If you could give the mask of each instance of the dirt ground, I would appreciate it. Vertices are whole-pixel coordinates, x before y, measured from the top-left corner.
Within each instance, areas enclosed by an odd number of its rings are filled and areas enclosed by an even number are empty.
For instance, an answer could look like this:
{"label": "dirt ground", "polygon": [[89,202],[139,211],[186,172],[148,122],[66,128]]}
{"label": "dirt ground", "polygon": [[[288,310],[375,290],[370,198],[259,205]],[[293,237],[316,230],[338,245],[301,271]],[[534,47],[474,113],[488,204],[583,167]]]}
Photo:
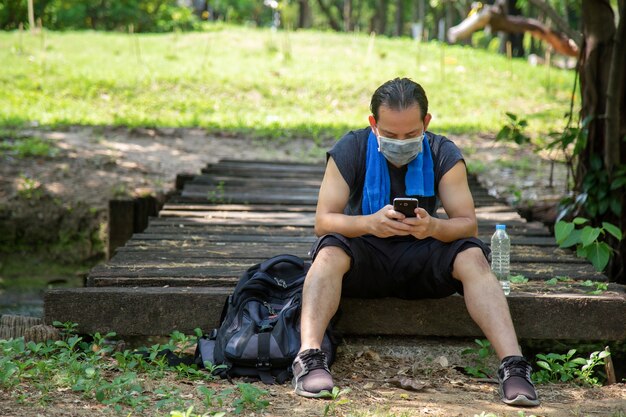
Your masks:
{"label": "dirt ground", "polygon": [[[141,129],[74,127],[62,131],[28,130],[17,132],[18,136],[37,136],[51,140],[60,151],[55,157],[19,159],[4,155],[0,167],[0,218],[15,224],[20,218],[39,229],[59,228],[60,220],[48,215],[57,206],[65,211],[91,218],[94,223],[68,223],[72,227],[96,227],[106,221],[107,201],[115,195],[162,194],[172,190],[177,172],[197,173],[206,164],[224,158],[323,161],[325,144],[320,147],[310,141],[295,139],[271,143],[234,137],[219,137],[208,135],[201,129]],[[350,402],[330,408],[329,415],[468,416],[494,414],[500,416],[601,416],[622,417],[626,416],[626,388],[624,384],[595,388],[582,388],[566,384],[542,385],[538,389],[543,402],[541,407],[519,411],[498,402],[497,385],[489,381],[477,381],[459,371],[469,360],[459,353],[465,348],[474,347],[472,341],[371,339],[366,341],[355,341],[342,347],[333,371],[338,386],[352,389],[345,397]],[[495,194],[514,200],[552,200],[566,188],[563,166],[557,166],[553,189],[549,187],[549,162],[530,153],[509,145],[494,144],[492,137],[452,137],[463,150],[469,163],[481,167],[480,179]],[[51,402],[44,406],[37,405],[35,401],[17,402],[10,392],[0,390],[0,416],[85,416],[103,413],[106,408],[94,400],[88,401],[70,391],[53,393]],[[293,394],[288,386],[268,386],[270,405],[262,416],[323,415],[326,407],[334,402],[302,399]],[[206,409],[198,403],[197,384],[168,377],[190,403],[196,401],[196,413]],[[151,410],[140,412],[127,410],[119,415],[167,415],[167,412]],[[40,189],[41,193],[36,200],[24,197],[24,187]],[[398,386],[404,377],[415,389],[405,389]],[[228,381],[219,381],[218,385],[227,385]]]}
{"label": "dirt ground", "polygon": [[[294,394],[290,384],[269,386],[255,383],[257,387],[268,391],[269,406],[262,411],[241,413],[243,415],[288,416],[442,416],[479,416],[622,417],[626,416],[626,386],[622,384],[591,388],[583,388],[568,384],[555,384],[539,385],[538,390],[542,403],[540,407],[528,408],[511,407],[499,402],[496,383],[491,380],[477,380],[466,375],[461,371],[470,359],[460,353],[463,349],[473,347],[470,341],[423,339],[360,339],[350,340],[340,348],[337,360],[332,369],[336,384],[342,389],[350,389],[339,398],[347,400],[344,405],[332,400],[305,399]],[[89,416],[99,414],[143,416],[168,416],[168,409],[150,408],[141,411],[125,408],[118,413],[94,400],[87,400],[71,390],[54,391],[45,405],[38,404],[36,387],[29,387],[30,400],[20,404],[7,392],[0,391],[0,415],[5,417],[74,416]],[[231,387],[226,379],[211,383],[184,381],[168,375],[164,380],[151,380],[151,384],[167,385],[174,389],[178,389],[186,407],[194,405],[195,414],[213,411],[202,404],[202,398],[197,389],[201,384],[218,392]],[[232,398],[221,410],[233,416]]]}

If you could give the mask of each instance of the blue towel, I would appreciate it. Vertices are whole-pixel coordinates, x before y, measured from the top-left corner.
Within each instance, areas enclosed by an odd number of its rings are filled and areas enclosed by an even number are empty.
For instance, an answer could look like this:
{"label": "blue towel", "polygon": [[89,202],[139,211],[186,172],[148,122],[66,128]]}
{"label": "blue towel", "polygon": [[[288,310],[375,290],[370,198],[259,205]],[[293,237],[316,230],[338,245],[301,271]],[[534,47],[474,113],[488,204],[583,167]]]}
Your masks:
{"label": "blue towel", "polygon": [[[362,211],[364,215],[375,213],[390,202],[390,181],[386,158],[378,150],[378,141],[372,130],[369,135],[366,158],[366,170],[362,201]],[[434,196],[434,172],[432,156],[430,146],[426,135],[424,135],[422,150],[414,160],[409,163],[405,178],[406,196],[422,196],[427,197]]]}

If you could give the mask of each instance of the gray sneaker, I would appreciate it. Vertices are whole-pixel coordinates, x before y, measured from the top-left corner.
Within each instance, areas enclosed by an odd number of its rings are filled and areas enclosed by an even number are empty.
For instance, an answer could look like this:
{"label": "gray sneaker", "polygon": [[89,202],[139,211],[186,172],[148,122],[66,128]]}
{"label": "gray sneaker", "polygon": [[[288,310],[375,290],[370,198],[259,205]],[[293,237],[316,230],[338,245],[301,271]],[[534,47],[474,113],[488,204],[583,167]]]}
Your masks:
{"label": "gray sneaker", "polygon": [[531,380],[531,374],[532,368],[529,362],[523,356],[508,356],[503,359],[497,373],[499,382],[499,389],[502,401],[508,405],[521,406],[538,406],[540,402],[534,386]]}
{"label": "gray sneaker", "polygon": [[295,389],[296,394],[310,398],[314,398],[327,397],[332,390],[334,385],[327,363],[326,355],[321,349],[310,349],[301,352],[297,355],[292,365],[294,377],[292,382]]}

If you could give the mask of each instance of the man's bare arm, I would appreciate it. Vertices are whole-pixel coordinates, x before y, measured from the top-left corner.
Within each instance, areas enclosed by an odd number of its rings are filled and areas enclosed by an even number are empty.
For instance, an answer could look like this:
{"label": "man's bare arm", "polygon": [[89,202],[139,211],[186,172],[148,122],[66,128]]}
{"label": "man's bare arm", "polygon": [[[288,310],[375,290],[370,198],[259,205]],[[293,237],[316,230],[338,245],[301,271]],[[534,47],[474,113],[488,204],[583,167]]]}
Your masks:
{"label": "man's bare arm", "polygon": [[347,237],[355,237],[367,234],[371,234],[381,237],[386,237],[396,235],[408,235],[410,227],[395,220],[392,216],[394,212],[391,205],[387,205],[377,212],[370,215],[350,216],[343,214],[349,199],[350,191],[348,186],[331,156],[327,164],[325,174],[320,188],[315,221],[315,233],[319,236],[332,232],[339,233]]}
{"label": "man's bare arm", "polygon": [[413,226],[411,234],[418,238],[432,237],[444,242],[450,242],[458,239],[477,236],[477,224],[473,199],[468,184],[465,164],[461,160],[444,175],[439,184],[439,197],[449,219],[439,219],[431,216],[422,208],[417,209],[418,218],[407,218],[402,221]]}

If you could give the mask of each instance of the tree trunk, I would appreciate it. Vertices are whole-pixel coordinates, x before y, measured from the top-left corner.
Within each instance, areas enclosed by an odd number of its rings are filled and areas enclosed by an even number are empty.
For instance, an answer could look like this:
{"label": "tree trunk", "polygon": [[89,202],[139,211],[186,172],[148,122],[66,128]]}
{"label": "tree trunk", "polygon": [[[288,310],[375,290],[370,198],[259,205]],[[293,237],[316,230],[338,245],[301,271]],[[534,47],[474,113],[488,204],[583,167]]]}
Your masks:
{"label": "tree trunk", "polygon": [[404,0],[396,0],[395,21],[393,36],[399,37],[402,36],[404,27]]}
{"label": "tree trunk", "polygon": [[[626,150],[621,144],[621,140],[626,131],[626,98],[624,53],[626,8],[624,0],[619,0],[620,14],[620,22],[617,31],[614,22],[614,13],[609,0],[582,0],[583,38],[579,67],[582,102],[581,116],[583,120],[588,120],[587,129],[587,144],[579,158],[576,170],[576,191],[583,191],[583,179],[591,170],[591,158],[595,155],[603,156],[604,168],[609,174],[609,185],[613,178],[616,168],[626,164]],[[610,280],[625,283],[626,259],[621,255],[626,253],[626,242],[609,242],[616,251],[607,270]],[[595,216],[592,220],[595,224],[606,221],[618,226],[623,232],[626,226],[626,210],[624,210],[624,188],[612,191],[607,188],[607,198],[618,197],[622,207],[618,216],[610,210],[604,214]]]}
{"label": "tree trunk", "polygon": [[[511,42],[511,53],[513,57],[523,57],[525,56],[523,43],[524,33],[507,33],[506,40],[505,42]],[[522,11],[516,6],[516,0],[507,0],[506,6],[507,6],[507,15],[520,16]],[[506,53],[506,45],[503,45],[505,49],[504,48],[504,53]]]}
{"label": "tree trunk", "polygon": [[324,0],[318,0],[318,3],[320,8],[322,12],[327,18],[329,24],[332,29],[336,31],[341,31],[341,25],[334,15],[333,14],[330,6],[325,3]]}
{"label": "tree trunk", "polygon": [[583,45],[579,65],[582,102],[581,116],[583,120],[591,118],[587,126],[588,130],[587,146],[580,158],[577,171],[577,189],[582,189],[582,181],[590,164],[591,154],[603,155],[605,138],[604,119],[606,100],[606,94],[608,86],[608,73],[612,52],[612,44],[615,32],[613,11],[608,0],[583,0],[582,6],[583,28]]}
{"label": "tree trunk", "polygon": [[351,17],[352,19],[352,11],[353,7],[352,0],[344,0],[343,5],[344,28],[344,32],[348,32],[352,31],[352,26],[353,28]]}
{"label": "tree trunk", "polygon": [[312,14],[310,5],[308,0],[298,0],[299,11],[298,16],[298,29],[310,28],[312,23]]}
{"label": "tree trunk", "polygon": [[376,8],[375,13],[373,17],[373,30],[378,34],[385,34],[387,25],[388,0],[376,0]]}

